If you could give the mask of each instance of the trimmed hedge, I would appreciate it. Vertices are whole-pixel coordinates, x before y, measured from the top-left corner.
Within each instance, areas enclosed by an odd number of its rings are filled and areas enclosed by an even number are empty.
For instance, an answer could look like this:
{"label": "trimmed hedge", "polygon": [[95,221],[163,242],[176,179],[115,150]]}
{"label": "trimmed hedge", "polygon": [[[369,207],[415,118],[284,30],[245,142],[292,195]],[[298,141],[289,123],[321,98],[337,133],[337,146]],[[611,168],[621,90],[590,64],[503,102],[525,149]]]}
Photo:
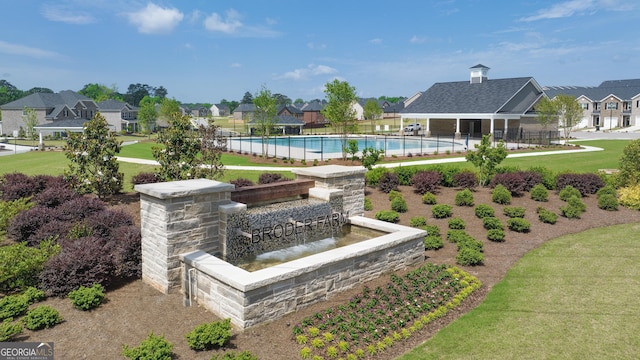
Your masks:
{"label": "trimmed hedge", "polygon": [[442,176],[439,172],[435,171],[426,171],[422,170],[415,173],[411,179],[412,184],[415,192],[419,194],[424,194],[428,192],[436,192],[442,180]]}

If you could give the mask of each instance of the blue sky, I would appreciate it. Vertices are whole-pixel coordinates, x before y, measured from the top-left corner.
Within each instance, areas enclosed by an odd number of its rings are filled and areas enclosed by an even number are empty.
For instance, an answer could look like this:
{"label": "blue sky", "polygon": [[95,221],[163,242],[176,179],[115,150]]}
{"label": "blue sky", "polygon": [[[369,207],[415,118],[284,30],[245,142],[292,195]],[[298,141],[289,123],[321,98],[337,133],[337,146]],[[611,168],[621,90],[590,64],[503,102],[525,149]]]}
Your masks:
{"label": "blue sky", "polygon": [[348,81],[361,97],[410,96],[438,82],[468,80],[470,67],[480,63],[491,68],[489,78],[532,76],[542,85],[597,85],[604,80],[640,78],[640,4],[633,0],[570,0],[566,1],[514,0],[370,1],[337,0],[314,1],[273,0],[266,1],[198,0],[188,1],[166,0],[138,1],[106,0],[66,0],[60,1],[0,0],[3,15],[0,24],[0,76],[24,91],[37,86],[55,90],[80,90],[87,82],[114,86],[124,93],[131,82],[166,87],[169,97],[185,102],[218,102],[222,99],[240,100],[247,91],[255,94],[263,84],[274,93],[285,94],[293,100],[324,98],[324,84],[336,78]]}

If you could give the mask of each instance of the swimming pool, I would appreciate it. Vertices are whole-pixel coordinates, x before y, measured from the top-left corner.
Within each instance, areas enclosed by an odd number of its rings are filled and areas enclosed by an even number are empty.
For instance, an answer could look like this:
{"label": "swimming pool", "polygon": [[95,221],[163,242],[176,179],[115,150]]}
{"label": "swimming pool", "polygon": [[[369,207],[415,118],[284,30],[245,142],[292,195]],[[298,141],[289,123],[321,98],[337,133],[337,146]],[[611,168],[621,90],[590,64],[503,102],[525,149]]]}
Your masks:
{"label": "swimming pool", "polygon": [[[253,154],[262,154],[262,147],[268,148],[269,156],[284,157],[298,159],[318,159],[322,160],[331,158],[342,157],[342,139],[338,136],[284,136],[272,137],[264,140],[260,137],[253,136],[251,137],[228,137],[227,145],[230,150]],[[406,136],[350,136],[347,140],[357,140],[359,155],[365,147],[384,151],[386,156],[397,155],[401,156],[450,151],[453,152],[465,150],[465,141],[454,141],[452,137],[444,138],[433,138]]]}

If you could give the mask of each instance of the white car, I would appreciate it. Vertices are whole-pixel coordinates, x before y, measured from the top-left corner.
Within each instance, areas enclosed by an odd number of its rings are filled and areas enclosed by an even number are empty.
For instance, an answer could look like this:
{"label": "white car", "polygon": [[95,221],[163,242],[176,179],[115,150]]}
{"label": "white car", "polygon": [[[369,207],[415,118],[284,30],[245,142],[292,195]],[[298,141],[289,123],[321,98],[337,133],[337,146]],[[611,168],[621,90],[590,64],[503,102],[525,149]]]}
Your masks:
{"label": "white car", "polygon": [[405,127],[404,130],[406,132],[412,132],[421,130],[421,125],[418,123],[414,123]]}

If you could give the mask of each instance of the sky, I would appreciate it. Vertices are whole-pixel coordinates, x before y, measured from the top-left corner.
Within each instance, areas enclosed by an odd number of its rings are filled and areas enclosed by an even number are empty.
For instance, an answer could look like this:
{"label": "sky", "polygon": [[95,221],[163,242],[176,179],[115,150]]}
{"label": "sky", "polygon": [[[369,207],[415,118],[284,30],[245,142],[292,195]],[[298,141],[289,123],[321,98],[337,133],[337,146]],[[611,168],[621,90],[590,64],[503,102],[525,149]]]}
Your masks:
{"label": "sky", "polygon": [[326,0],[322,1],[264,0],[153,0],[149,1],[99,0],[64,0],[58,1],[0,0],[2,15],[0,23],[0,77],[22,90],[42,86],[57,91],[82,89],[86,83],[100,83],[126,93],[129,84],[138,83],[167,88],[169,97],[184,103],[218,103],[223,99],[240,101],[246,92],[256,94],[263,86],[274,94],[283,94],[294,100],[324,99],[325,84],[336,79],[349,82],[360,97],[399,96],[408,97],[439,82],[468,81],[470,67],[480,63],[490,68],[489,79],[533,76],[541,86],[556,85],[596,86],[605,80],[640,78],[640,2],[633,0],[576,0],[556,1],[534,0],[429,0],[382,1]]}

